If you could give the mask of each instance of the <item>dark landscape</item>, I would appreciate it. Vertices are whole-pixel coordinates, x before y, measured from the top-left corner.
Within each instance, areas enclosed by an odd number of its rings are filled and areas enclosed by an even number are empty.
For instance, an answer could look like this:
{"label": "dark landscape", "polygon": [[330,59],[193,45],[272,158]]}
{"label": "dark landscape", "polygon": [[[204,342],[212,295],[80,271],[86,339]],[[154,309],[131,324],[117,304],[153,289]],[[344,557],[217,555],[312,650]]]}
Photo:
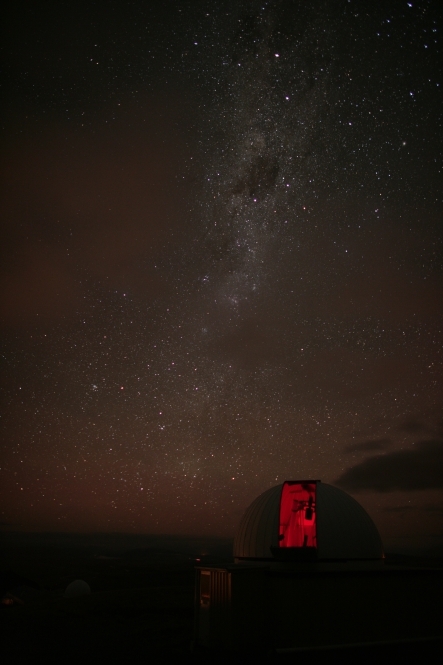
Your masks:
{"label": "dark landscape", "polygon": [[[103,662],[128,662],[233,663],[247,660],[307,663],[339,662],[415,662],[418,658],[437,663],[442,650],[441,640],[358,648],[310,651],[293,654],[227,654],[192,650],[195,566],[199,563],[229,563],[232,543],[227,539],[203,539],[174,536],[127,536],[120,534],[14,534],[2,535],[0,562],[0,571],[11,571],[26,581],[11,591],[23,604],[3,605],[0,613],[3,636],[2,657],[21,660],[45,657],[51,662],[57,659],[96,658]],[[443,567],[442,559],[391,554],[386,557],[387,566]],[[65,588],[77,578],[89,583],[91,594],[76,598],[64,598]]]}

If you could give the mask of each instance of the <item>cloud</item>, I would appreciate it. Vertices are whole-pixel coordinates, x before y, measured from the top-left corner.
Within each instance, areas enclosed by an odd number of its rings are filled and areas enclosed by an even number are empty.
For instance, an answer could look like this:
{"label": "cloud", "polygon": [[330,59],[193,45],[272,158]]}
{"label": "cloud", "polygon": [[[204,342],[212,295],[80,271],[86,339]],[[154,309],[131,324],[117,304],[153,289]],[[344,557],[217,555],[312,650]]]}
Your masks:
{"label": "cloud", "polygon": [[408,513],[412,511],[419,511],[423,513],[432,514],[443,515],[443,507],[439,504],[433,503],[422,506],[410,505],[412,504],[397,506],[388,506],[384,508],[384,512],[398,513],[403,514]]}
{"label": "cloud", "polygon": [[46,318],[61,317],[73,310],[78,304],[80,300],[80,289],[66,265],[61,253],[48,245],[40,245],[36,244],[23,246],[20,254],[13,265],[4,268],[0,277],[0,319],[14,325],[36,316]]}
{"label": "cloud", "polygon": [[0,159],[2,175],[0,222],[2,245],[0,249],[0,320],[8,326],[25,326],[36,317],[53,320],[76,314],[92,284],[103,283],[107,289],[122,291],[131,290],[146,299],[165,291],[165,279],[159,274],[169,255],[171,243],[179,246],[186,228],[185,186],[178,184],[176,173],[181,170],[186,150],[178,115],[158,107],[158,102],[146,99],[141,111],[128,103],[114,123],[112,134],[97,117],[89,130],[67,129],[57,123],[49,124],[39,133],[11,143]]}
{"label": "cloud", "polygon": [[400,431],[403,431],[411,433],[415,433],[426,429],[426,426],[422,423],[418,421],[413,419],[409,419],[401,423],[400,424],[397,429]]}
{"label": "cloud", "polygon": [[407,512],[415,511],[418,509],[417,506],[407,505],[403,505],[401,506],[388,506],[384,508],[385,513],[386,512],[403,514]]}
{"label": "cloud", "polygon": [[344,489],[355,492],[370,490],[380,492],[425,490],[430,489],[443,489],[443,440],[430,440],[417,443],[414,447],[406,450],[399,450],[391,453],[370,458],[344,472],[335,482]]}
{"label": "cloud", "polygon": [[384,450],[391,445],[391,441],[388,439],[378,439],[376,440],[370,440],[363,442],[349,445],[345,448],[344,453],[349,453],[357,451],[367,451]]}

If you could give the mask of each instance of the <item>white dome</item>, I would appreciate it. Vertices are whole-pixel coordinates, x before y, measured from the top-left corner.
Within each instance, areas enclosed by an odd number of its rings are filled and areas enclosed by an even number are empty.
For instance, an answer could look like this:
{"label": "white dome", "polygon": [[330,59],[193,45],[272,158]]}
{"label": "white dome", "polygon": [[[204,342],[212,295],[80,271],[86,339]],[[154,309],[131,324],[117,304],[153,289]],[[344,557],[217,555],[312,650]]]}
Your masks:
{"label": "white dome", "polygon": [[90,594],[91,590],[89,586],[85,581],[81,580],[75,580],[67,586],[65,592],[64,597],[69,598],[79,597]]}
{"label": "white dome", "polygon": [[[381,540],[375,524],[360,504],[348,494],[333,486],[319,481],[287,481],[282,484],[269,489],[255,499],[246,511],[239,525],[234,542],[234,558],[239,559],[280,559],[279,555],[288,553],[290,558],[299,554],[303,555],[308,549],[311,554],[309,558],[317,560],[363,560],[384,558]],[[302,492],[306,486],[310,492],[309,507],[307,501],[302,502],[298,501],[297,505],[303,504],[303,516],[310,512],[309,543],[306,535],[304,543],[295,543],[295,535],[283,545],[281,540],[286,538],[285,529],[295,529],[299,527],[289,526],[289,518],[281,518],[281,509],[283,488],[296,488],[292,492]],[[282,519],[287,519],[287,523],[282,526]],[[304,516],[304,524],[309,524]],[[286,515],[290,514],[286,507]],[[304,548],[306,544],[313,546]]]}

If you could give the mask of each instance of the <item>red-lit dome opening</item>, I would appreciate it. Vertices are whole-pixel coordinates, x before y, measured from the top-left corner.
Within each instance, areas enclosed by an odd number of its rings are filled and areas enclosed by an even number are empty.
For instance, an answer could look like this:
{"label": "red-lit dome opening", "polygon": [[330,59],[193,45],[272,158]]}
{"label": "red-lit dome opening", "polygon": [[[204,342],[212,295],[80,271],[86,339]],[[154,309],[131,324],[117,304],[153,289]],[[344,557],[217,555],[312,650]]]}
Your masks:
{"label": "red-lit dome opening", "polygon": [[286,481],[281,488],[279,512],[279,526],[278,547],[271,546],[271,551],[274,558],[281,560],[295,559],[302,560],[311,560],[317,558],[317,517],[316,512],[317,508],[316,493],[317,488],[316,481]]}
{"label": "red-lit dome opening", "polygon": [[240,523],[234,542],[234,556],[237,561],[249,560],[379,560],[383,558],[382,544],[377,528],[362,506],[349,495],[336,487],[314,480],[289,481],[268,490],[258,497],[247,509]]}
{"label": "red-lit dome opening", "polygon": [[288,481],[283,484],[280,501],[279,547],[292,548],[317,548],[316,523],[316,482],[298,482]]}

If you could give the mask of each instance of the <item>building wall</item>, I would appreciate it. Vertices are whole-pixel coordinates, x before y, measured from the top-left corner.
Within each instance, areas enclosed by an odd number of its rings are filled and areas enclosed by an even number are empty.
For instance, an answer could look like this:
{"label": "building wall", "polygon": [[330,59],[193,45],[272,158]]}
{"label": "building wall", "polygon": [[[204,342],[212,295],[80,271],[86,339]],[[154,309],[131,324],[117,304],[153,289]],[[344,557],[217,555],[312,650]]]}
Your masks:
{"label": "building wall", "polygon": [[431,637],[443,634],[443,571],[385,571],[338,572],[297,575],[272,574],[268,579],[271,611],[270,617],[275,648],[305,647]]}
{"label": "building wall", "polygon": [[200,568],[198,572],[197,583],[210,572],[211,588],[209,601],[201,597],[200,590],[196,595],[196,618],[195,643],[207,646],[237,649],[268,649],[313,647],[443,636],[443,570],[413,570],[397,569],[301,572],[274,570],[269,567],[247,567],[233,565],[223,569]]}
{"label": "building wall", "polygon": [[[232,566],[224,569],[207,567],[197,568],[195,603],[195,629],[194,642],[207,646],[240,649],[258,646],[267,641],[265,628],[267,615],[266,608],[268,600],[267,593],[268,586],[265,580],[266,569],[257,567]],[[207,592],[209,579],[209,598]]]}

